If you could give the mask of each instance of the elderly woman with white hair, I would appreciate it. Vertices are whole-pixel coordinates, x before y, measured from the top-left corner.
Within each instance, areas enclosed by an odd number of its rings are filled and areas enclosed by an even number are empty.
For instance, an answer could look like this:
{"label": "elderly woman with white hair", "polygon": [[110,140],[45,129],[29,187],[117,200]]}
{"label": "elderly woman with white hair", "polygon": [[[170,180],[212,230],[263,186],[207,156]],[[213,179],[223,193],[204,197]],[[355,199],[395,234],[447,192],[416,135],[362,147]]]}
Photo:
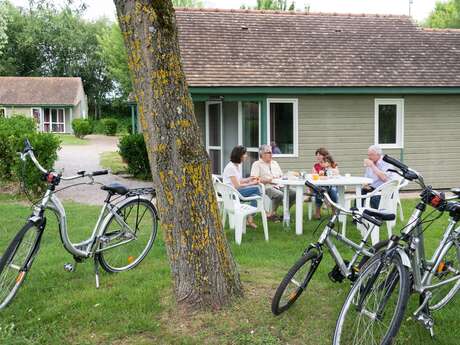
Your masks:
{"label": "elderly woman with white hair", "polygon": [[[368,148],[368,158],[364,160],[364,165],[366,168],[365,173],[365,177],[372,179],[372,183],[363,187],[362,194],[366,194],[371,192],[377,188],[384,183],[392,179],[392,174],[386,170],[391,169],[391,165],[383,161],[383,152],[380,146],[376,145],[373,145]],[[370,204],[372,208],[378,208],[380,200],[380,196],[375,196],[370,199]]]}
{"label": "elderly woman with white hair", "polygon": [[[279,186],[272,183],[272,179],[280,178],[283,174],[281,169],[278,163],[272,159],[272,147],[269,145],[260,145],[259,152],[260,159],[254,162],[251,169],[251,177],[259,177],[259,182],[264,184],[266,195],[272,200],[273,208],[272,212],[267,215],[267,219],[274,221],[279,221],[281,217],[277,217],[275,213],[277,208],[283,201],[283,193]],[[295,190],[289,190],[289,198],[291,207],[294,203],[295,199]]]}

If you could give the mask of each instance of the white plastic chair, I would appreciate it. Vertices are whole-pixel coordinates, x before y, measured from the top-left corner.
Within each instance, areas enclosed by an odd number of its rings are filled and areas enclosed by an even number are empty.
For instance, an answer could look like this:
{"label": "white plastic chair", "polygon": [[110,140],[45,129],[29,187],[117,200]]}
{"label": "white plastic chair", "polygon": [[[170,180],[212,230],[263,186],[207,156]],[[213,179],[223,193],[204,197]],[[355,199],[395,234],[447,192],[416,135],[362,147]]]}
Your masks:
{"label": "white plastic chair", "polygon": [[[347,209],[351,203],[351,200],[357,200],[357,205],[361,203],[359,200],[364,200],[364,207],[356,206],[361,210],[365,208],[371,208],[370,203],[371,197],[376,196],[381,196],[380,200],[377,210],[385,210],[392,213],[396,213],[398,196],[398,192],[400,184],[400,180],[396,179],[388,181],[380,186],[370,193],[357,197],[355,194],[352,198],[347,198]],[[376,244],[379,240],[379,235],[380,231],[379,227],[375,227],[371,234],[371,238],[372,244]],[[386,224],[389,238],[392,234],[392,229],[396,223],[396,219],[391,221],[386,221]],[[366,230],[362,224],[358,224],[358,228],[363,235]]]}
{"label": "white plastic chair", "polygon": [[[266,242],[269,240],[266,214],[263,203],[263,197],[261,196],[243,197],[234,187],[218,182],[215,185],[217,193],[221,195],[223,202],[223,207],[226,213],[229,217],[230,228],[234,228],[235,232],[235,242],[240,246],[242,239],[242,234],[246,232],[246,220],[247,216],[258,213],[261,214],[265,238]],[[248,202],[254,200],[258,203],[256,207],[241,202]],[[225,226],[225,218],[222,218],[224,228]]]}
{"label": "white plastic chair", "polygon": [[212,174],[212,180],[215,192],[216,192],[216,196],[219,209],[220,213],[221,213],[222,221],[225,222],[225,217],[226,219],[227,215],[223,206],[223,201],[222,196],[218,192],[216,186],[217,183],[222,183],[221,177],[218,175]]}
{"label": "white plastic chair", "polygon": [[400,191],[409,184],[409,180],[407,180],[403,178],[401,178],[398,190],[396,193],[397,203],[397,211],[399,212],[400,220],[403,221],[404,219],[404,215],[402,205],[400,198]]}

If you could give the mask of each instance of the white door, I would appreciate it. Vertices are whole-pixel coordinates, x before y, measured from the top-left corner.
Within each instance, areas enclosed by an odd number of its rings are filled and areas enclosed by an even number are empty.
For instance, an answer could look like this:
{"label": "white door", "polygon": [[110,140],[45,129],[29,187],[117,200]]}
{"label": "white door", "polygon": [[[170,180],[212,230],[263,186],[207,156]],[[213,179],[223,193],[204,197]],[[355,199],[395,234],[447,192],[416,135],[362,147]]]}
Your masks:
{"label": "white door", "polygon": [[205,123],[206,131],[206,148],[210,156],[211,162],[212,173],[220,175],[223,169],[223,163],[222,144],[223,140],[222,123],[222,102],[218,101],[210,101],[206,103],[206,125]]}

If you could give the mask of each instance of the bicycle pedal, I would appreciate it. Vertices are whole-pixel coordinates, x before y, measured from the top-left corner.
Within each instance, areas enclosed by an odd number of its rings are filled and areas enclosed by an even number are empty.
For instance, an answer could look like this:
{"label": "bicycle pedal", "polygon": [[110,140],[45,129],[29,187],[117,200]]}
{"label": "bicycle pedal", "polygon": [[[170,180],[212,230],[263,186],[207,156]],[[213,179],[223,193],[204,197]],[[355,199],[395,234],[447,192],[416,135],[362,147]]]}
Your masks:
{"label": "bicycle pedal", "polygon": [[74,265],[70,263],[66,263],[65,265],[64,263],[64,270],[68,272],[74,272],[75,270],[75,265]]}
{"label": "bicycle pedal", "polygon": [[[328,276],[331,281],[337,283],[341,283],[345,278],[345,277],[342,273],[338,265],[335,265],[331,272],[328,273]],[[345,264],[348,264],[346,261]]]}

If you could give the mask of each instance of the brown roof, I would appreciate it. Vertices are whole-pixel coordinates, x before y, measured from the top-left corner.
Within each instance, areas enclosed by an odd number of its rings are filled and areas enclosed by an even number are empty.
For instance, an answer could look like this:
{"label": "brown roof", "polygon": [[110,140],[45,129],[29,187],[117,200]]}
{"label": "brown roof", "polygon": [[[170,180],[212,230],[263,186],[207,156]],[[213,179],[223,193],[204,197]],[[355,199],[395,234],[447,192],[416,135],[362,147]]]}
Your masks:
{"label": "brown roof", "polygon": [[181,53],[188,82],[192,86],[294,86],[343,87],[460,87],[460,30],[424,30],[417,26],[410,18],[405,16],[377,15],[327,14],[291,12],[252,11],[244,10],[178,9],[176,13],[179,29]]}
{"label": "brown roof", "polygon": [[76,105],[79,93],[82,87],[82,83],[81,78],[61,77],[0,77],[0,105]]}

